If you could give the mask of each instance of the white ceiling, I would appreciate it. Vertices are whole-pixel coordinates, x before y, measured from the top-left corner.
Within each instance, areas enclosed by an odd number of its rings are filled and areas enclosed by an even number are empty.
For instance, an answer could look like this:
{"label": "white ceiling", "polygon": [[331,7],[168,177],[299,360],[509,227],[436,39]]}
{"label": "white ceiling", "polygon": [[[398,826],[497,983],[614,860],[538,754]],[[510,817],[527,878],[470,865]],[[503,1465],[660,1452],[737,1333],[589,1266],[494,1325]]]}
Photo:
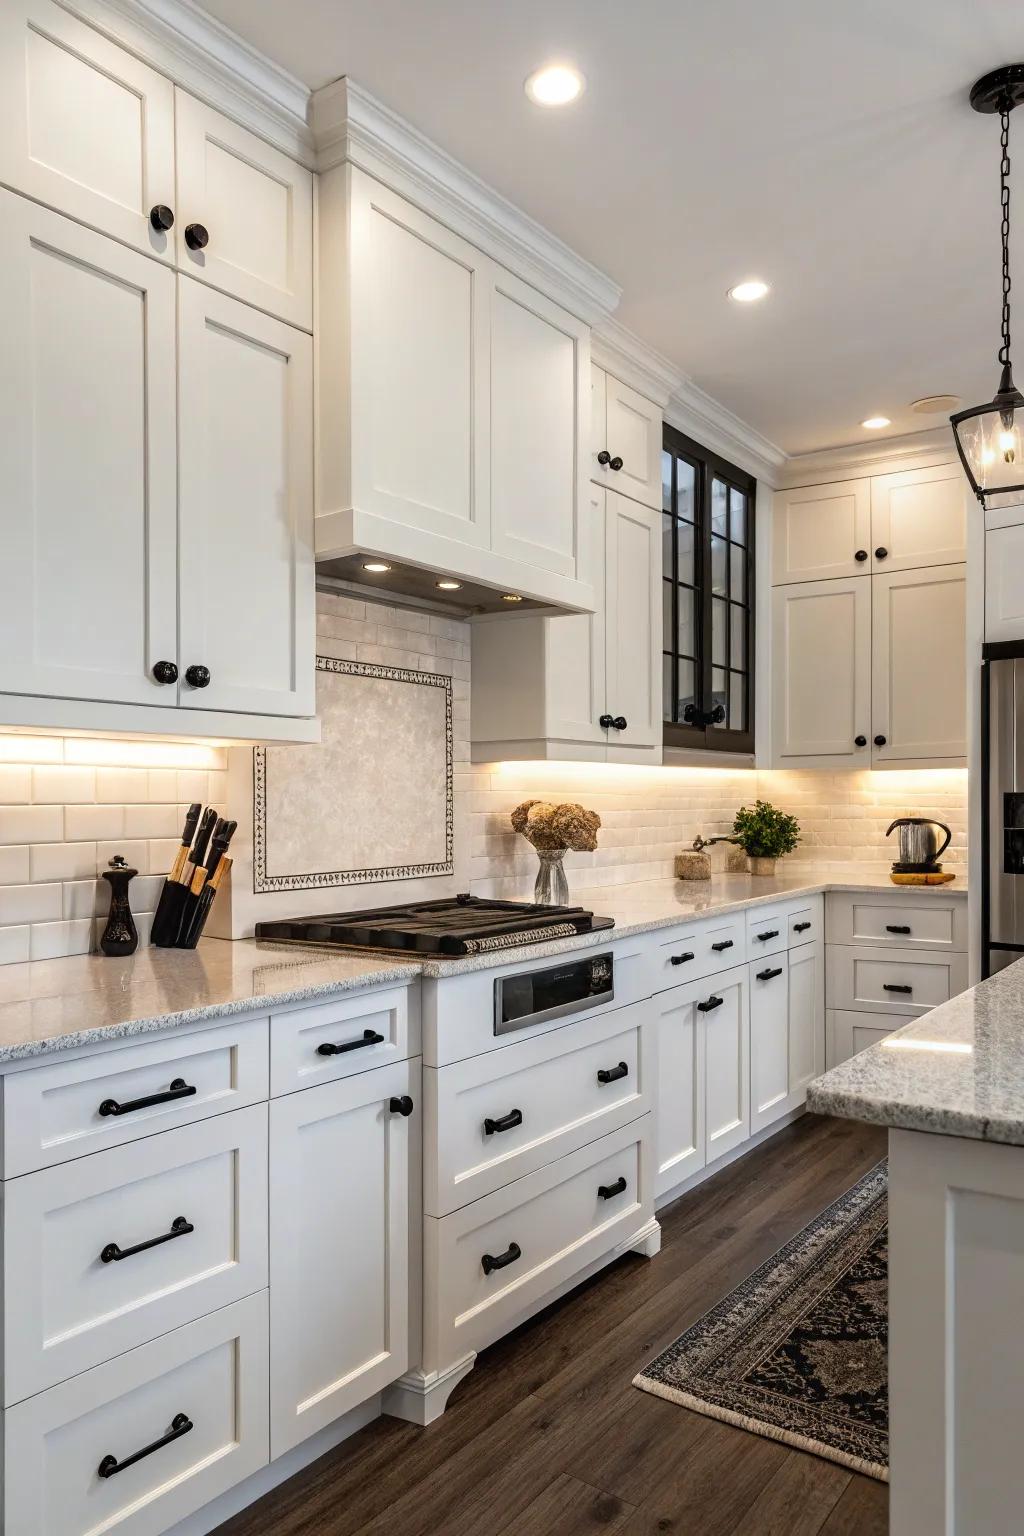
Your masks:
{"label": "white ceiling", "polygon": [[[618,318],[681,367],[697,384],[790,454],[941,424],[909,412],[909,401],[924,394],[955,393],[970,405],[993,394],[999,311],[997,122],[970,111],[966,92],[977,75],[1024,56],[1024,11],[1004,0],[731,0],[287,0],[204,0],[205,8],[313,88],[348,73],[624,286]],[[577,63],[589,81],[583,100],[560,111],[541,111],[526,100],[521,83],[534,67],[557,56]],[[774,293],[760,306],[740,307],[725,299],[726,287],[752,273],[771,281]],[[1024,241],[1024,119],[1013,123],[1020,149],[1018,250]],[[887,434],[866,434],[858,423],[874,412],[893,418]],[[1024,265],[1019,261],[1021,314],[1024,309]]]}

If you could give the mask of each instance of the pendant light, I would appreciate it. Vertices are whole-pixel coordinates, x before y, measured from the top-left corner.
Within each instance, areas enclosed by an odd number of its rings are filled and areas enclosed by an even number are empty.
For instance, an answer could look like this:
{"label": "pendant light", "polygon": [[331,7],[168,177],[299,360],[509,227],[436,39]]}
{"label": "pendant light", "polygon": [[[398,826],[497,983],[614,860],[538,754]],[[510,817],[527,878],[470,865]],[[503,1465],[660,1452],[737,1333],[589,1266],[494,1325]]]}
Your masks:
{"label": "pendant light", "polygon": [[1010,112],[1024,97],[1024,64],[1014,64],[989,73],[975,84],[969,101],[976,112],[999,115],[1001,123],[1000,199],[1001,209],[1002,277],[1001,343],[998,354],[1001,371],[998,390],[990,402],[955,413],[950,417],[958,452],[969,481],[983,508],[991,508],[1024,501],[1024,435],[1022,431],[1023,394],[1014,386],[1010,354],[1011,338],[1010,330],[1009,193],[1010,162],[1008,145]]}

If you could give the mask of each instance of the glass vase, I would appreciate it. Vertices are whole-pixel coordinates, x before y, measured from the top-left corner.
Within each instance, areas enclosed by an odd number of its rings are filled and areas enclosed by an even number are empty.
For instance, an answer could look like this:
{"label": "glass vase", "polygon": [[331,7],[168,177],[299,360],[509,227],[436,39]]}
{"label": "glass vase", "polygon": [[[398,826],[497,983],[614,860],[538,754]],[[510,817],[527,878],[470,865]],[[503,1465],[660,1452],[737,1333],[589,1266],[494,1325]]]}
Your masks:
{"label": "glass vase", "polygon": [[563,863],[566,849],[548,850],[538,850],[539,867],[534,889],[534,900],[536,904],[551,905],[568,905],[569,891]]}

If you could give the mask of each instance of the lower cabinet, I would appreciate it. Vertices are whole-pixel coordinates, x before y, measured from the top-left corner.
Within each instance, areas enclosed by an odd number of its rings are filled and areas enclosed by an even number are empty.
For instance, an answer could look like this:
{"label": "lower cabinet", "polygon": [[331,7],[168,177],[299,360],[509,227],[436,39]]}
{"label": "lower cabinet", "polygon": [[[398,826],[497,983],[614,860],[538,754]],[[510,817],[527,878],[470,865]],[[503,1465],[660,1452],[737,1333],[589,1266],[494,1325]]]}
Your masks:
{"label": "lower cabinet", "polygon": [[408,1367],[410,1168],[418,1168],[418,1158],[410,1158],[410,1137],[418,1133],[420,1062],[405,1061],[272,1100],[270,1108],[271,1454],[274,1459],[394,1381]]}
{"label": "lower cabinet", "polygon": [[761,1130],[803,1103],[808,1083],[824,1069],[824,973],[822,945],[814,941],[750,966],[751,1062],[751,1135]]}
{"label": "lower cabinet", "polygon": [[871,1046],[881,1041],[908,1022],[906,1018],[897,1018],[860,1011],[828,1009],[826,1025],[826,1068],[830,1069]]}

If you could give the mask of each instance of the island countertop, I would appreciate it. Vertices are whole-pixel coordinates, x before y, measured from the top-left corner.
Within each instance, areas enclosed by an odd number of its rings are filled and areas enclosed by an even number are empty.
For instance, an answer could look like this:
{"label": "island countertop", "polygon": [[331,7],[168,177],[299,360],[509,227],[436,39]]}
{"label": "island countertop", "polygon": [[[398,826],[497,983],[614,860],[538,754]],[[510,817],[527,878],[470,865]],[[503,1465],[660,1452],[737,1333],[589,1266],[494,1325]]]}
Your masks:
{"label": "island countertop", "polygon": [[832,1069],[809,1086],[807,1106],[817,1112],[894,1128],[1024,1147],[1024,961],[1019,961],[913,1021],[885,1039]]}

